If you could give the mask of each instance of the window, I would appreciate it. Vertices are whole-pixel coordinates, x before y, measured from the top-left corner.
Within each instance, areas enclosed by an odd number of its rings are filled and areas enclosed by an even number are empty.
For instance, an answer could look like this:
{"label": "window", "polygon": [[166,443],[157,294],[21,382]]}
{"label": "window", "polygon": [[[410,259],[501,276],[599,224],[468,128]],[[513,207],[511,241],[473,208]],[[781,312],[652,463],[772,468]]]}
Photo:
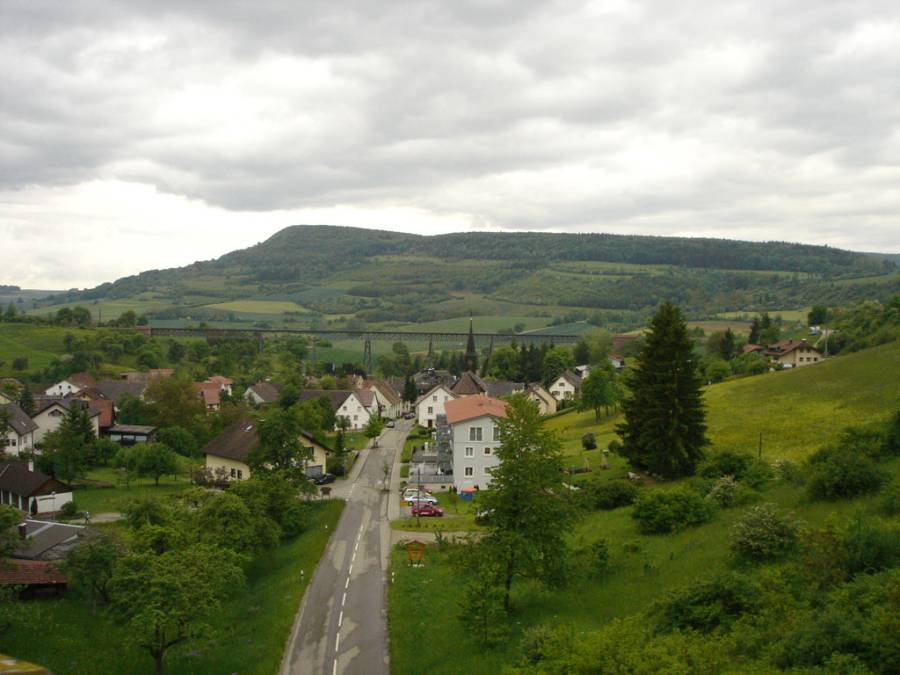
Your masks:
{"label": "window", "polygon": [[464,469],[464,475],[468,477],[472,477],[474,475],[474,471],[473,467],[467,465]]}
{"label": "window", "polygon": [[353,415],[353,421],[357,421],[358,419],[358,415]]}
{"label": "window", "polygon": [[237,472],[237,477],[238,479],[242,479],[242,470],[238,469]]}
{"label": "window", "polygon": [[500,441],[500,429],[496,424],[493,428],[493,441]]}
{"label": "window", "polygon": [[469,441],[482,441],[482,427],[471,427],[469,431]]}
{"label": "window", "polygon": [[231,478],[235,478],[236,476],[236,470],[235,468],[231,468],[230,470],[230,474]]}
{"label": "window", "polygon": [[427,410],[428,414],[433,414],[433,407],[431,406],[429,406]]}
{"label": "window", "polygon": [[491,456],[492,454],[492,449],[488,447],[485,447],[483,451],[484,456]]}
{"label": "window", "polygon": [[435,402],[439,401],[438,400],[438,396],[436,395],[434,395],[432,400]]}
{"label": "window", "polygon": [[465,450],[465,457],[469,458],[470,457],[474,457],[474,449],[471,447],[466,447]]}

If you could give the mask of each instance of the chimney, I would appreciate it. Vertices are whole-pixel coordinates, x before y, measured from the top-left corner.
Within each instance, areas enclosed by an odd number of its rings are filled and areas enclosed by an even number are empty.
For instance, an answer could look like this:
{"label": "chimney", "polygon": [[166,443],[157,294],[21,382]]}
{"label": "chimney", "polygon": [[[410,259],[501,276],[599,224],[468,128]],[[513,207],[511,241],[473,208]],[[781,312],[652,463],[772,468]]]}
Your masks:
{"label": "chimney", "polygon": [[18,525],[18,533],[20,540],[26,540],[27,536],[27,524],[23,522]]}
{"label": "chimney", "polygon": [[29,472],[34,472],[34,463],[33,459],[28,459],[27,463],[27,467]]}

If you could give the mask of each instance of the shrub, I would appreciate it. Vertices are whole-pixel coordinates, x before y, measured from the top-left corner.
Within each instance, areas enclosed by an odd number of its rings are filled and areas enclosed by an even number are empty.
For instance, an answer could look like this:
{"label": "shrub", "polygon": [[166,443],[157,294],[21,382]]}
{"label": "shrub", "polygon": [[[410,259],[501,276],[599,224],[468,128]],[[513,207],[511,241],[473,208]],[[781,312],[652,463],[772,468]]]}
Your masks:
{"label": "shrub", "polygon": [[617,439],[612,439],[608,444],[607,448],[611,454],[620,454],[623,446],[621,442]]}
{"label": "shrub", "polygon": [[852,497],[876,491],[884,481],[884,476],[871,459],[861,454],[836,452],[829,455],[826,460],[813,463],[809,480],[808,491],[811,498],[816,499],[832,500]]}
{"label": "shrub", "polygon": [[774,467],[776,475],[779,479],[788,483],[796,485],[802,484],[805,479],[804,474],[797,465],[789,460],[783,459],[777,459],[774,463]]}
{"label": "shrub", "polygon": [[798,536],[798,528],[796,524],[780,513],[775,504],[764,504],[751,508],[748,512],[735,526],[731,538],[731,550],[740,559],[754,561],[772,560],[779,557],[794,547]]}
{"label": "shrub", "polygon": [[900,410],[898,410],[888,423],[884,434],[882,440],[881,454],[885,456],[895,456],[900,455]]}
{"label": "shrub", "polygon": [[77,507],[74,501],[69,501],[64,504],[61,509],[60,512],[62,516],[67,518],[71,518],[75,517],[78,512]]}
{"label": "shrub", "polygon": [[706,522],[712,517],[713,509],[712,505],[695,492],[686,488],[676,488],[666,491],[643,492],[636,500],[632,517],[637,521],[641,532],[647,534],[667,533],[693,526]]}
{"label": "shrub", "polygon": [[708,478],[719,478],[725,476],[730,476],[748,485],[758,488],[771,477],[771,469],[767,464],[746,453],[740,453],[726,450],[718,452],[707,457],[698,468],[698,475]]}
{"label": "shrub", "polygon": [[591,550],[592,576],[604,577],[610,569],[609,545],[607,539],[602,538],[592,545]]}
{"label": "shrub", "polygon": [[593,450],[597,448],[596,438],[594,434],[590,432],[583,434],[581,439],[582,447],[584,451]]}
{"label": "shrub", "polygon": [[584,497],[590,507],[596,509],[609,510],[632,504],[637,496],[638,488],[628,481],[620,480],[607,481],[603,480],[595,480],[583,486]]}
{"label": "shrub", "polygon": [[716,480],[712,485],[706,497],[714,502],[722,508],[726,508],[732,505],[738,490],[738,483],[733,476],[727,475]]}
{"label": "shrub", "polygon": [[326,461],[326,471],[336,476],[343,476],[345,473],[345,463],[343,458],[339,457],[328,457]]}
{"label": "shrub", "polygon": [[868,574],[892,568],[900,565],[900,531],[895,529],[874,527],[860,520],[846,532],[841,542],[844,554],[845,570],[851,576],[864,573]]}
{"label": "shrub", "polygon": [[897,515],[900,511],[900,482],[893,481],[884,486],[881,492],[881,497],[879,501],[879,510],[884,514],[890,516]]}
{"label": "shrub", "polygon": [[729,625],[746,613],[756,612],[762,605],[762,595],[759,586],[747,576],[733,572],[728,572],[673,593],[662,603],[656,606],[657,622],[657,629],[660,633],[678,630],[696,630],[707,634],[720,626]]}

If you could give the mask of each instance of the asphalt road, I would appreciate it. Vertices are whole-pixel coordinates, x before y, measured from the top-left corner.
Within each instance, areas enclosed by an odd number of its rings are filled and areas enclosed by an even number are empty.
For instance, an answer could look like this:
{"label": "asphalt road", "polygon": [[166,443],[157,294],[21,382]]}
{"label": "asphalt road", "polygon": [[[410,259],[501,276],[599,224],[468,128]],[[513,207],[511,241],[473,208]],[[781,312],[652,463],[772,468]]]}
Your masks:
{"label": "asphalt road", "polygon": [[281,675],[361,674],[374,675],[388,674],[389,668],[386,617],[386,578],[388,571],[391,536],[388,518],[388,493],[383,492],[384,477],[383,464],[385,459],[393,466],[412,423],[404,422],[385,432],[379,441],[379,449],[364,449],[348,481],[334,482],[334,496],[346,499],[347,504],[304,597],[282,664]]}

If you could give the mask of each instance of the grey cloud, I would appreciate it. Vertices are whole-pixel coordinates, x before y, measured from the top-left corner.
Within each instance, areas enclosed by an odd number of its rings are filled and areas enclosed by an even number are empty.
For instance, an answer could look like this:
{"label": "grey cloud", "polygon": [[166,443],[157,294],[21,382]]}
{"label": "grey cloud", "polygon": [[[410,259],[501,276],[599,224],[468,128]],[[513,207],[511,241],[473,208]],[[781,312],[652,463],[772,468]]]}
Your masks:
{"label": "grey cloud", "polygon": [[[723,237],[737,227],[798,223],[795,238],[816,240],[815,222],[835,219],[883,228],[897,202],[884,196],[890,183],[868,174],[871,167],[897,168],[900,103],[897,50],[838,50],[862,26],[900,27],[900,11],[894,1],[631,2],[599,3],[488,1],[377,2],[101,1],[0,0],[0,189],[72,185],[100,178],[132,180],[232,210],[260,211],[318,206],[404,203],[439,213],[465,213],[473,222],[508,228],[632,227],[658,233],[721,227]],[[545,190],[535,189],[543,175],[607,177],[568,194],[564,177]],[[828,158],[830,174],[818,180],[803,177],[810,158]],[[628,166],[626,155],[644,143],[648,170]],[[199,91],[232,95],[206,109]],[[840,195],[860,195],[858,211],[849,210]],[[524,177],[519,191],[507,181],[512,174]]]}

